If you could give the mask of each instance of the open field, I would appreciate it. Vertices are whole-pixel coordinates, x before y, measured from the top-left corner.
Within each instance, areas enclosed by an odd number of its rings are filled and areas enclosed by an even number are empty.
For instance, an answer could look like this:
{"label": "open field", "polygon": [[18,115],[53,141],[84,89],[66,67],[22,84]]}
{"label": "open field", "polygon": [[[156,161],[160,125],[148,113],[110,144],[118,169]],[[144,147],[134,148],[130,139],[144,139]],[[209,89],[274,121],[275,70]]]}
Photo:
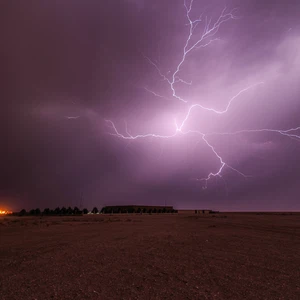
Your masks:
{"label": "open field", "polygon": [[212,215],[198,215],[182,212],[177,215],[93,215],[78,217],[0,217],[0,299],[43,299],[184,299],[289,299],[300,300],[300,214],[249,214],[227,213]]}

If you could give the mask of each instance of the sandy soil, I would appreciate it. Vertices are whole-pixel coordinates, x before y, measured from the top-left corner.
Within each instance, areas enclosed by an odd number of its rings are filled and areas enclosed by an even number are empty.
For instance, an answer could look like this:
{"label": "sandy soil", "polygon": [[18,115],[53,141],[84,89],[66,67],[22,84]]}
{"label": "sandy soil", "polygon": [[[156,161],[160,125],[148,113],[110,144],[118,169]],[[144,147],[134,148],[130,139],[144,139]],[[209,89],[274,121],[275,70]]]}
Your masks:
{"label": "sandy soil", "polygon": [[0,217],[0,299],[73,299],[246,299],[295,299],[300,300],[300,214],[259,215],[255,214],[225,214],[202,216],[186,213],[176,215],[129,215],[69,217]]}

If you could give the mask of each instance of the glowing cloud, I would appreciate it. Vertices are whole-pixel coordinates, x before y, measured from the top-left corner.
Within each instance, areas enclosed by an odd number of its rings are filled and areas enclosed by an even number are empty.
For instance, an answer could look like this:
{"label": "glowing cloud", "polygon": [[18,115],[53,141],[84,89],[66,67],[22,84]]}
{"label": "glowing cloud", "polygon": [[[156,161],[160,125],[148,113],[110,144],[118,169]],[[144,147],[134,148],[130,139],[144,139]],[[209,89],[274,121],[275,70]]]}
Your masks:
{"label": "glowing cloud", "polygon": [[[218,109],[213,106],[204,105],[199,103],[193,104],[188,104],[191,102],[189,98],[182,95],[179,90],[181,85],[193,86],[193,82],[185,79],[182,70],[189,58],[189,54],[202,48],[211,47],[212,44],[220,40],[218,36],[219,30],[222,25],[230,21],[237,19],[236,9],[229,10],[225,7],[216,20],[209,18],[202,13],[199,18],[192,18],[192,13],[194,0],[188,1],[184,0],[185,15],[189,29],[184,43],[179,51],[181,53],[179,61],[172,67],[174,71],[164,74],[161,70],[158,64],[145,55],[144,56],[146,60],[156,70],[158,75],[163,81],[170,92],[174,101],[179,101],[182,105],[182,109],[183,117],[181,121],[174,119],[169,122],[173,124],[174,130],[172,134],[168,135],[150,132],[151,133],[143,133],[134,135],[130,134],[126,123],[125,130],[118,129],[112,120],[105,120],[108,126],[111,130],[109,134],[125,140],[132,140],[152,138],[161,139],[173,139],[180,135],[198,134],[205,145],[209,148],[219,162],[219,165],[216,171],[211,171],[205,178],[193,178],[203,183],[203,188],[206,188],[209,180],[215,177],[222,177],[224,169],[227,168],[245,177],[249,176],[229,165],[208,139],[210,136],[219,136],[236,135],[240,134],[269,132],[298,140],[300,140],[300,126],[288,129],[269,129],[265,128],[259,129],[247,129],[229,132],[206,132],[188,128],[188,122],[195,111],[207,114],[209,119],[213,115],[226,115],[230,110],[234,102],[242,101],[247,93],[252,89],[254,93],[259,91],[259,89],[264,87],[264,81],[254,81],[241,89],[229,99],[223,109]],[[145,90],[158,98],[166,99],[166,97],[147,87]]]}

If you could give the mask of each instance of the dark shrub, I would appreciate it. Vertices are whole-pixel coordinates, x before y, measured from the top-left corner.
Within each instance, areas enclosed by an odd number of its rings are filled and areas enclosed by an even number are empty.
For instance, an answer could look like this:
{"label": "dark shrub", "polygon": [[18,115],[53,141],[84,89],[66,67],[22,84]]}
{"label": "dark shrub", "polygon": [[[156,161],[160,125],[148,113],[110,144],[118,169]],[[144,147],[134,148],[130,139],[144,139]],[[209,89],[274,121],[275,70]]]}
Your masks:
{"label": "dark shrub", "polygon": [[67,209],[64,207],[63,206],[60,212],[61,215],[66,215],[67,213]]}
{"label": "dark shrub", "polygon": [[81,214],[81,212],[79,208],[75,206],[73,210],[73,213],[76,215]]}
{"label": "dark shrub", "polygon": [[22,209],[19,213],[20,217],[21,216],[27,215],[25,214],[27,213],[25,209]]}
{"label": "dark shrub", "polygon": [[49,208],[45,208],[43,212],[43,215],[50,215],[50,209]]}
{"label": "dark shrub", "polygon": [[56,209],[55,207],[54,214],[56,215],[60,215],[62,213],[60,208],[58,206]]}

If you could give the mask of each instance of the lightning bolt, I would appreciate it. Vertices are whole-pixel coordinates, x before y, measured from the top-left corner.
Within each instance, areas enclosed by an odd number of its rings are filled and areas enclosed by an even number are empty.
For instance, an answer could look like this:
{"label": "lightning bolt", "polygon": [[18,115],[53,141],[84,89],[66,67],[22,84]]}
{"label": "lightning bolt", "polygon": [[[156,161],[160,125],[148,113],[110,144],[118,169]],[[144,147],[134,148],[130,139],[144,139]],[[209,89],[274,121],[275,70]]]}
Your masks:
{"label": "lightning bolt", "polygon": [[79,116],[65,116],[65,118],[69,120],[73,119],[77,119],[81,117]]}
{"label": "lightning bolt", "polygon": [[[205,106],[201,104],[194,104],[188,107],[187,111],[182,121],[178,123],[176,119],[174,121],[174,132],[169,135],[163,135],[155,133],[140,134],[134,135],[130,134],[125,123],[125,130],[126,134],[121,133],[117,128],[112,120],[105,120],[106,124],[112,131],[107,134],[126,140],[149,139],[147,138],[168,139],[175,138],[181,135],[198,134],[203,142],[212,152],[220,164],[215,172],[211,171],[205,178],[195,178],[193,179],[204,183],[203,188],[207,188],[208,181],[214,178],[219,177],[223,179],[222,174],[225,168],[232,170],[245,178],[252,177],[245,174],[226,163],[218,151],[208,140],[209,136],[218,135],[235,135],[239,134],[269,132],[300,140],[300,126],[286,130],[266,129],[256,129],[242,130],[234,132],[219,132],[207,133],[195,130],[185,130],[186,124],[194,110],[201,110],[218,115],[224,115],[230,110],[232,103],[250,90],[264,84],[264,82],[257,82],[244,88],[234,95],[227,103],[224,109],[219,110],[215,108]],[[187,24],[189,28],[187,37],[183,46],[181,58],[175,66],[174,71],[164,74],[156,63],[147,56],[142,54],[148,63],[154,67],[158,74],[167,84],[174,99],[187,104],[188,100],[178,94],[177,89],[178,84],[192,85],[192,81],[186,81],[180,77],[180,72],[187,59],[188,55],[192,52],[209,46],[216,41],[221,40],[216,36],[221,25],[231,20],[238,19],[234,14],[236,9],[229,11],[225,7],[220,14],[217,20],[214,22],[201,14],[199,18],[195,19],[190,18],[194,1],[192,0],[188,3],[184,0],[183,4],[185,9]],[[197,40],[193,41],[194,32],[201,22],[204,24],[202,32]],[[143,88],[148,92],[159,98],[170,99],[147,88]]]}
{"label": "lightning bolt", "polygon": [[190,116],[192,111],[196,108],[200,108],[204,110],[212,112],[218,114],[225,114],[229,109],[233,101],[241,95],[250,89],[258,85],[263,84],[264,84],[264,82],[260,82],[243,89],[236,94],[235,96],[230,99],[225,109],[223,110],[219,110],[212,108],[206,107],[200,104],[195,104],[189,107],[188,112],[181,125],[178,129],[181,130]]}
{"label": "lightning bolt", "polygon": [[[220,27],[223,23],[227,22],[232,19],[238,19],[234,14],[236,8],[228,12],[226,7],[223,9],[218,19],[212,24],[212,19],[209,19],[202,14],[198,19],[192,20],[190,15],[191,13],[194,0],[191,0],[189,6],[186,0],[184,0],[184,5],[186,12],[186,17],[188,21],[189,33],[183,48],[183,52],[181,58],[174,71],[168,79],[167,75],[163,74],[157,64],[148,57],[144,55],[145,59],[155,68],[162,79],[167,82],[172,92],[172,96],[176,99],[185,103],[187,102],[187,100],[178,95],[176,91],[176,83],[182,83],[191,85],[191,82],[188,82],[180,78],[179,75],[181,69],[185,62],[187,57],[192,51],[209,46],[212,43],[221,39],[217,38],[213,38],[218,32]],[[203,31],[199,39],[195,42],[192,41],[193,34],[198,25],[203,21],[205,22]],[[157,93],[151,92],[155,94]]]}
{"label": "lightning bolt", "polygon": [[[293,128],[287,130],[269,129],[255,129],[241,130],[233,132],[227,132],[221,133],[215,132],[217,133],[210,133],[206,135],[236,135],[246,133],[261,133],[266,132],[280,134],[284,136],[285,136],[299,140],[300,140],[300,125],[299,127]],[[296,132],[299,131],[299,133]]]}

